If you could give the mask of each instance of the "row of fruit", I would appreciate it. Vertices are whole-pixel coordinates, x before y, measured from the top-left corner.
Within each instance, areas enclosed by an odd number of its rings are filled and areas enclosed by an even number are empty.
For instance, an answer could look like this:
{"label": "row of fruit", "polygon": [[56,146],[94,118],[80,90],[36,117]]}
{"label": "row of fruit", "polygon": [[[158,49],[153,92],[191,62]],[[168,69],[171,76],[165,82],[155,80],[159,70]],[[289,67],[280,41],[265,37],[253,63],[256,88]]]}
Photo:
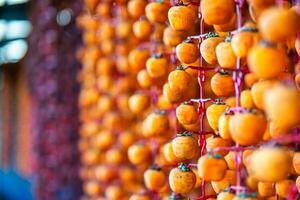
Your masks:
{"label": "row of fruit", "polygon": [[81,125],[79,147],[82,165],[80,175],[84,182],[84,200],[117,199],[143,200],[154,199],[216,199],[220,200],[235,199],[295,199],[300,188],[300,154],[298,154],[300,138],[300,65],[299,61],[300,49],[300,39],[297,35],[300,30],[300,7],[294,2],[282,0],[198,0],[169,1],[123,0],[85,0],[86,11],[76,20],[82,29],[84,46],[77,53],[83,67],[78,77],[81,84],[81,92],[79,101]]}
{"label": "row of fruit", "polygon": [[[25,96],[19,97],[30,100],[31,105],[28,109],[22,106],[15,108],[21,113],[27,113],[26,115],[30,116],[26,125],[30,127],[31,133],[27,141],[22,134],[20,138],[20,144],[14,142],[10,144],[12,149],[21,145],[21,147],[25,144],[30,149],[24,148],[20,148],[21,152],[18,156],[24,157],[24,151],[29,151],[31,156],[28,162],[23,162],[30,170],[30,175],[35,178],[32,182],[32,191],[34,199],[51,200],[73,200],[81,194],[81,181],[78,176],[78,172],[80,165],[78,161],[79,152],[77,147],[79,123],[77,101],[78,101],[79,85],[76,79],[76,75],[80,70],[80,65],[76,58],[76,48],[80,47],[81,31],[77,28],[75,18],[81,13],[81,3],[77,1],[38,0],[31,4],[30,15],[32,30],[28,42],[29,48],[26,56],[24,60],[24,66],[26,70],[26,76],[29,82],[30,98]],[[73,14],[69,24],[63,27],[57,23],[57,16],[62,8],[67,8]],[[10,192],[15,196],[9,198],[16,198],[25,199],[29,198],[25,192],[15,191],[16,189]],[[18,129],[18,122],[14,121],[12,122]],[[5,187],[2,181],[1,190]],[[27,87],[26,83],[23,87]]]}

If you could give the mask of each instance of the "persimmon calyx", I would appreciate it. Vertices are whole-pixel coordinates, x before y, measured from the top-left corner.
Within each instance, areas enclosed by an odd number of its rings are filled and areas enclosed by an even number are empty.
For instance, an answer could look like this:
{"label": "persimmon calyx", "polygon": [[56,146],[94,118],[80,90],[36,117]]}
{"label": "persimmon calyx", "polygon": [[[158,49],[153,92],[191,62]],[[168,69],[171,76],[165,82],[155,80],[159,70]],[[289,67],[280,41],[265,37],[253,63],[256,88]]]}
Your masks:
{"label": "persimmon calyx", "polygon": [[153,112],[156,114],[161,115],[165,115],[168,113],[164,110],[157,109]]}
{"label": "persimmon calyx", "polygon": [[156,59],[163,58],[163,54],[161,53],[156,53],[151,56]]}
{"label": "persimmon calyx", "polygon": [[229,42],[227,43],[231,42],[231,38],[232,40],[231,36],[227,36],[225,39],[225,42]]}
{"label": "persimmon calyx", "polygon": [[178,169],[179,169],[184,172],[188,172],[191,171],[189,167],[185,164],[184,163],[180,163],[178,167]]}
{"label": "persimmon calyx", "polygon": [[220,37],[217,33],[213,32],[211,32],[207,33],[207,35],[205,36],[205,40],[206,39],[214,37]]}
{"label": "persimmon calyx", "polygon": [[182,65],[180,65],[176,67],[176,70],[183,70],[183,71],[187,68]]}
{"label": "persimmon calyx", "polygon": [[218,159],[222,158],[222,155],[220,154],[212,153],[214,152],[210,149],[209,148],[207,155],[209,156],[207,157],[212,157],[216,159]]}
{"label": "persimmon calyx", "polygon": [[161,171],[161,169],[158,165],[154,164],[150,167],[151,170],[160,171]]}
{"label": "persimmon calyx", "polygon": [[219,105],[225,105],[225,101],[224,103],[222,99],[215,99],[214,104]]}
{"label": "persimmon calyx", "polygon": [[276,44],[270,41],[263,39],[265,40],[262,40],[257,44],[261,47],[263,47],[276,48]]}
{"label": "persimmon calyx", "polygon": [[241,32],[250,32],[257,33],[258,31],[258,29],[254,27],[242,27],[241,30]]}
{"label": "persimmon calyx", "polygon": [[177,134],[176,133],[176,137],[188,137],[192,136],[192,133],[187,131],[185,131],[185,132]]}

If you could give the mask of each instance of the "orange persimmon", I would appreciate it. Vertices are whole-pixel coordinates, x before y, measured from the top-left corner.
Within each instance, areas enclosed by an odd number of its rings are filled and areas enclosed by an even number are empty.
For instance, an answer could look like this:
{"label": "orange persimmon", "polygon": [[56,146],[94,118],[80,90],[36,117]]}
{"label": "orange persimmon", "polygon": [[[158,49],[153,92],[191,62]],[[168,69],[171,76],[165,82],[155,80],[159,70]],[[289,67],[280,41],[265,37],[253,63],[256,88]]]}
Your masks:
{"label": "orange persimmon", "polygon": [[247,58],[250,71],[257,75],[260,78],[265,79],[269,79],[274,78],[279,75],[279,74],[285,70],[288,64],[288,58],[285,52],[279,49],[274,45],[270,44],[265,41],[262,44],[262,42],[252,48],[249,53]]}
{"label": "orange persimmon", "polygon": [[296,34],[300,29],[300,17],[295,10],[277,7],[272,7],[263,12],[259,18],[258,23],[259,28],[261,33],[264,38],[270,41],[276,42],[280,42],[285,41],[290,37],[296,35]]}
{"label": "orange persimmon", "polygon": [[166,180],[166,176],[162,170],[160,168],[156,167],[151,167],[151,168],[145,171],[144,174],[144,182],[147,188],[148,189],[152,191],[157,191],[165,184]]}
{"label": "orange persimmon", "polygon": [[218,154],[209,154],[202,156],[198,161],[198,166],[197,164],[198,171],[200,178],[201,178],[206,181],[220,181],[225,176],[227,168],[227,166],[226,162],[222,156]]}
{"label": "orange persimmon", "polygon": [[224,24],[231,20],[235,12],[235,4],[234,0],[202,0],[201,3],[201,12],[204,18],[204,20],[207,24],[211,25],[220,24]]}
{"label": "orange persimmon", "polygon": [[162,2],[152,2],[148,3],[145,9],[146,16],[150,22],[152,22],[163,23],[167,21],[168,17],[167,15],[168,15],[169,6],[166,3]]}
{"label": "orange persimmon", "polygon": [[197,121],[199,117],[199,115],[196,108],[193,104],[191,104],[184,102],[186,103],[183,103],[176,108],[176,116],[178,120],[181,124],[189,125],[191,124],[195,124]]}
{"label": "orange persimmon", "polygon": [[166,74],[168,69],[168,59],[164,56],[161,54],[155,54],[151,56],[153,57],[148,58],[147,62],[146,63],[146,68],[148,73],[151,78],[157,78],[162,76]]}
{"label": "orange persimmon", "polygon": [[147,4],[147,1],[145,0],[130,0],[127,5],[127,7],[128,13],[129,13],[131,17],[138,18],[144,14],[145,14],[145,8]]}
{"label": "orange persimmon", "polygon": [[193,137],[192,133],[187,132],[183,132],[185,133],[177,134],[177,137],[172,140],[172,147],[174,154],[177,158],[185,160],[192,159],[196,156],[197,152],[198,143],[196,139]]}
{"label": "orange persimmon", "polygon": [[129,159],[131,163],[136,164],[145,164],[149,163],[150,160],[151,162],[151,150],[147,145],[141,144],[135,144],[131,146],[130,146],[128,150],[128,159]]}
{"label": "orange persimmon", "polygon": [[276,147],[264,147],[254,151],[250,156],[246,166],[249,174],[254,178],[260,181],[273,182],[279,181],[284,179],[288,176],[292,162],[290,155],[284,150],[280,148]]}
{"label": "orange persimmon", "polygon": [[171,190],[176,193],[186,194],[192,191],[196,182],[196,177],[194,173],[185,165],[184,164],[180,164],[178,168],[174,168],[170,171],[169,178],[169,182]]}
{"label": "orange persimmon", "polygon": [[209,33],[205,40],[201,43],[200,48],[201,55],[202,55],[204,60],[208,63],[213,65],[218,63],[216,52],[216,48],[224,39],[220,37],[219,36],[218,34],[214,33]]}
{"label": "orange persimmon", "polygon": [[253,145],[259,143],[262,139],[262,138],[267,126],[267,121],[265,117],[262,113],[257,110],[251,110],[244,112],[240,113],[236,113],[230,118],[229,127],[232,139],[237,143],[243,145]]}
{"label": "orange persimmon", "polygon": [[211,88],[215,95],[216,95],[219,97],[225,97],[233,95],[235,91],[233,77],[229,73],[225,72],[218,72],[220,73],[216,73],[211,79],[210,85],[211,83]]}
{"label": "orange persimmon", "polygon": [[236,67],[237,58],[233,50],[231,40],[228,36],[225,41],[218,44],[216,48],[216,54],[217,60],[220,66],[226,69],[235,69]]}
{"label": "orange persimmon", "polygon": [[169,9],[168,13],[168,17],[170,24],[170,25],[174,30],[179,31],[188,30],[194,25],[197,18],[196,12],[190,7],[188,6],[182,5],[178,5],[180,6],[174,6]]}
{"label": "orange persimmon", "polygon": [[176,46],[176,55],[180,62],[185,64],[189,64],[193,63],[199,58],[200,54],[199,49],[198,49],[196,44],[193,42],[189,40],[186,40]]}
{"label": "orange persimmon", "polygon": [[143,130],[143,134],[145,137],[162,136],[168,131],[170,124],[169,119],[167,115],[164,111],[157,110],[148,115],[146,119],[144,120],[142,128]]}
{"label": "orange persimmon", "polygon": [[220,116],[226,111],[227,105],[225,103],[217,102],[218,103],[211,104],[211,105],[207,107],[206,114],[208,121],[209,124],[213,130],[218,130],[218,124]]}
{"label": "orange persimmon", "polygon": [[148,40],[152,32],[152,25],[147,19],[143,18],[140,18],[142,19],[136,21],[133,25],[133,32],[136,37],[142,40]]}

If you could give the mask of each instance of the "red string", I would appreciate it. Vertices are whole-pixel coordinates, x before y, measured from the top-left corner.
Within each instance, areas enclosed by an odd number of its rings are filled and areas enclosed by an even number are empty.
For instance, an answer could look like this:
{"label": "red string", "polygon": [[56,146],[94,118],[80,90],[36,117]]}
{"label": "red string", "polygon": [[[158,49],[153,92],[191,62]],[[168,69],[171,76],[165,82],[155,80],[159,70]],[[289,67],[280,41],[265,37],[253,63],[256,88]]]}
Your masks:
{"label": "red string", "polygon": [[[242,86],[243,73],[244,72],[240,71],[241,67],[241,59],[239,58],[237,58],[236,71],[233,72],[233,76],[235,89],[236,105],[236,109],[237,111],[240,107],[240,97]],[[236,185],[237,187],[236,193],[238,194],[242,191],[240,190],[241,186],[241,170],[242,154],[240,151],[236,151],[235,154],[234,158],[237,170],[237,177],[236,175],[237,183]],[[237,0],[236,3],[237,24],[238,30],[241,29],[242,25],[242,8],[244,1],[242,0]],[[238,143],[236,143],[235,148],[236,149],[240,149],[240,147]]]}

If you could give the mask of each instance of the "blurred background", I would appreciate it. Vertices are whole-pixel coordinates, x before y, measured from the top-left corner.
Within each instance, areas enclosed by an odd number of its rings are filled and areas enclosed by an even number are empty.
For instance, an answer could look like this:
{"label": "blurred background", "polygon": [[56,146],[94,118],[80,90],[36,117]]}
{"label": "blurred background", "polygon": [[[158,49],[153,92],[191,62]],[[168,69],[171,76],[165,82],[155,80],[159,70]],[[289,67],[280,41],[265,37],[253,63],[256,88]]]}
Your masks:
{"label": "blurred background", "polygon": [[75,57],[77,49],[80,45],[80,31],[76,28],[75,19],[81,9],[80,0],[0,0],[0,123],[0,200],[27,200],[36,199],[51,200],[56,199],[73,200],[81,194],[80,183],[78,176],[78,154],[76,145],[78,137],[77,98],[79,89],[76,77],[79,67]]}

